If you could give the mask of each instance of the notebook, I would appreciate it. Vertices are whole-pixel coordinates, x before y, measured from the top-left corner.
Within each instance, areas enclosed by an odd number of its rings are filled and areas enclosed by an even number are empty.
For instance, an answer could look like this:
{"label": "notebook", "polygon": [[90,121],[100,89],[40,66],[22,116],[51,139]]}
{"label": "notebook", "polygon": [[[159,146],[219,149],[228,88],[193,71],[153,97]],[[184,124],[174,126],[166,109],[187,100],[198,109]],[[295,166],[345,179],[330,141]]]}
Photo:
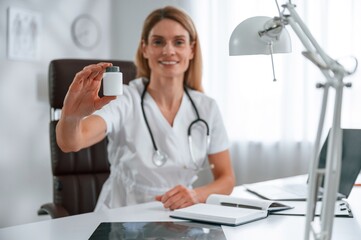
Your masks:
{"label": "notebook", "polygon": [[[342,163],[340,179],[338,199],[347,198],[349,195],[361,169],[361,129],[343,129],[342,150]],[[284,184],[284,181],[274,180],[244,185],[247,190],[265,199],[281,201],[303,201],[307,199],[308,190],[307,177],[301,181],[303,182]],[[320,156],[319,166],[323,168],[326,162],[327,142],[329,137],[328,135],[321,149]],[[322,199],[322,189],[320,189],[320,194],[317,198]]]}
{"label": "notebook", "polygon": [[191,206],[175,210],[170,213],[170,217],[176,218],[196,221],[201,222],[206,222],[214,224],[219,224],[223,225],[236,226],[259,220],[267,217],[268,214],[267,210],[261,210],[255,209],[234,207],[217,205],[211,204],[199,203]]}

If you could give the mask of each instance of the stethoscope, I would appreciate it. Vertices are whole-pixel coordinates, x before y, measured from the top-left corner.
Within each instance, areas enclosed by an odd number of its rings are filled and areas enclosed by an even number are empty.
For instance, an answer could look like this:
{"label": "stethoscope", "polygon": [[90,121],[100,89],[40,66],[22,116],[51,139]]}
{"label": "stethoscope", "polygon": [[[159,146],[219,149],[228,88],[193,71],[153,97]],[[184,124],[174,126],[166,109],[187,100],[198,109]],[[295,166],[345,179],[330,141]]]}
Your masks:
{"label": "stethoscope", "polygon": [[[199,113],[186,87],[184,87],[184,90],[190,101],[196,114],[196,119],[190,123],[187,133],[188,133],[188,140],[191,157],[193,163],[196,171],[198,171],[202,170],[202,167],[203,163],[200,165],[196,162],[193,150],[192,138],[191,134],[192,128],[195,124],[199,122],[204,124],[206,128],[206,147],[208,151],[208,149],[210,142],[210,136],[209,127],[206,121],[200,117]],[[147,91],[148,83],[145,84],[144,90],[141,96],[141,105],[143,117],[144,119],[153,144],[154,151],[152,159],[153,164],[158,167],[162,167],[168,160],[168,156],[163,152],[159,150],[154,139],[154,137],[148,122],[145,111],[144,110],[144,97]]]}

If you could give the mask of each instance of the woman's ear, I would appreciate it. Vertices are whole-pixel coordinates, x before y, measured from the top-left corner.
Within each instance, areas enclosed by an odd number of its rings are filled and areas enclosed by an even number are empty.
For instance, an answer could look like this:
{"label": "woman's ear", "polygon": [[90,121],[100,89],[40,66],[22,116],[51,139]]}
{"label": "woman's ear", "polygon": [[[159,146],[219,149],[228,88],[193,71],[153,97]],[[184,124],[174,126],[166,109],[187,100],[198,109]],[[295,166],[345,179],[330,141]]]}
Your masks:
{"label": "woman's ear", "polygon": [[142,53],[144,58],[147,59],[148,57],[147,50],[147,46],[144,40],[142,40],[141,43]]}
{"label": "woman's ear", "polygon": [[194,57],[195,50],[195,46],[196,42],[194,41],[192,42],[190,48],[191,46],[191,51],[189,59],[192,60]]}

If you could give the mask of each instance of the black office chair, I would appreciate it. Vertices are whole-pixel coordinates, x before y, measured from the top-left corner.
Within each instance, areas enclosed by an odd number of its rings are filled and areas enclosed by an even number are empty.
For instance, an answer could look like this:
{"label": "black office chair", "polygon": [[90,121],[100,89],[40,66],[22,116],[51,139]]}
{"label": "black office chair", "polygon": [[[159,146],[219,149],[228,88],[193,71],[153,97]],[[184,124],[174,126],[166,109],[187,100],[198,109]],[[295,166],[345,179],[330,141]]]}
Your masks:
{"label": "black office chair", "polygon": [[56,142],[55,128],[58,121],[57,116],[62,108],[65,95],[76,73],[88,65],[100,62],[111,62],[115,66],[119,66],[123,75],[124,84],[128,84],[130,80],[134,79],[136,75],[136,68],[133,62],[128,61],[110,60],[84,59],[58,59],[50,62],[49,69],[49,98],[51,110],[50,136],[51,159],[53,178],[53,202],[49,203],[43,204],[38,211],[38,215],[48,214],[53,218],[57,218],[72,215],[90,212],[94,210],[102,186],[109,175],[110,171],[107,153],[107,139],[104,140],[88,148],[72,153],[65,153],[61,151]]}

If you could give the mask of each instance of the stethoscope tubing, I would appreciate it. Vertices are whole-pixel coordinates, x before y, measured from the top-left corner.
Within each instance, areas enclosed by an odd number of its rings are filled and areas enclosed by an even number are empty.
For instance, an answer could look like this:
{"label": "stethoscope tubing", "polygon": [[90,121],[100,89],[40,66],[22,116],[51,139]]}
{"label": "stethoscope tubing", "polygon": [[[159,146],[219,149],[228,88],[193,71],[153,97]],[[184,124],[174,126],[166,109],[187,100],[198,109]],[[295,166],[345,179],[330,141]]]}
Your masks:
{"label": "stethoscope tubing", "polygon": [[[197,108],[186,87],[184,87],[184,90],[190,101],[194,110],[196,115],[196,119],[190,123],[190,124],[187,131],[188,137],[189,146],[192,160],[196,168],[196,170],[200,170],[202,168],[196,164],[195,158],[193,152],[193,147],[192,143],[191,130],[193,125],[198,122],[202,122],[205,125],[206,129],[206,136],[207,151],[210,141],[210,132],[208,124],[204,119],[200,118],[200,116]],[[147,89],[149,82],[145,84],[145,86],[143,92],[141,96],[141,106],[143,117],[147,127],[149,134],[151,138],[154,150],[156,153],[161,154],[157,146],[147,118],[144,108],[144,98],[147,91]],[[159,167],[163,165],[164,165],[164,163],[160,165],[154,164]]]}
{"label": "stethoscope tubing", "polygon": [[147,82],[144,88],[144,90],[141,97],[141,106],[143,117],[147,127],[149,133],[152,141],[153,147],[155,151],[158,151],[157,145],[156,145],[153,134],[152,132],[147,118],[146,115],[144,108],[144,97],[146,93],[148,85],[148,83]]}

